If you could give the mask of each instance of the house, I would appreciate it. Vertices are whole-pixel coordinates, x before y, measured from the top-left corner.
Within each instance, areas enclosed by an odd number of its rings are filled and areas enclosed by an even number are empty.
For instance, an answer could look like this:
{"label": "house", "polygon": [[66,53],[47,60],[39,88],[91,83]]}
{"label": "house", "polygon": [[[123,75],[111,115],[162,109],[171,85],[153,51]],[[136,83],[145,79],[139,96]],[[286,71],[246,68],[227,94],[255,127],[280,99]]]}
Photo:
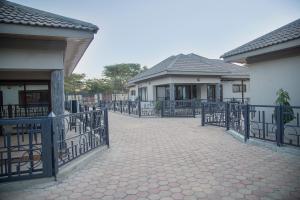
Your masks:
{"label": "house", "polygon": [[269,105],[275,103],[276,96],[276,92],[281,88],[285,90],[289,93],[291,100],[291,105],[300,105],[300,88],[299,90],[300,82],[300,18],[273,31],[249,42],[226,53],[221,56],[226,62],[233,62],[245,64],[250,69],[250,86],[251,90],[249,94],[251,99],[251,104],[258,104]]}
{"label": "house", "polygon": [[206,99],[214,101],[219,101],[225,99],[233,98],[244,99],[248,98],[249,84],[249,73],[247,67],[237,65],[223,62],[222,60],[214,59],[209,59],[192,53],[190,54],[180,54],[175,56],[171,56],[149,69],[137,75],[129,81],[129,99],[134,100],[138,98],[142,101],[169,100],[179,100],[202,99]]}
{"label": "house", "polygon": [[64,77],[70,75],[93,39],[99,28],[92,24],[39,10],[3,0],[0,0],[0,102],[0,117],[11,117],[45,115],[52,111],[57,115],[64,113]]}

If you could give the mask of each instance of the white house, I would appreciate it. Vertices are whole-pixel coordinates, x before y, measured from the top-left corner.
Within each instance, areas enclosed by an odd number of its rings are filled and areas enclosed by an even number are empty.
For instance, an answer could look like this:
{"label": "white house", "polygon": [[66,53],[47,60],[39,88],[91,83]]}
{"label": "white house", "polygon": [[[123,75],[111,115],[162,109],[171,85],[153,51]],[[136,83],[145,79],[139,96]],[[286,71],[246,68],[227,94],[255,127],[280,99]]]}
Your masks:
{"label": "white house", "polygon": [[94,35],[98,30],[98,27],[92,24],[43,11],[6,1],[1,0],[0,3],[0,117],[7,114],[9,108],[11,113],[21,116],[28,115],[28,108],[36,107],[42,107],[42,114],[48,114],[51,110],[56,114],[60,114],[64,113],[64,76],[70,75],[93,39]]}
{"label": "white house", "polygon": [[298,106],[300,105],[300,31],[300,19],[297,20],[275,30],[245,44],[226,53],[221,56],[226,62],[234,62],[246,64],[250,71],[250,96],[252,104],[266,104],[271,105],[275,103],[276,96],[276,92],[281,88],[288,91],[291,99],[290,104]]}
{"label": "white house", "polygon": [[207,99],[212,100],[220,100],[232,98],[245,99],[249,97],[249,73],[247,67],[237,65],[223,62],[222,60],[214,59],[209,59],[192,53],[186,55],[182,54],[171,56],[149,69],[137,75],[129,81],[129,99],[134,100],[138,98],[142,101],[169,100]]}

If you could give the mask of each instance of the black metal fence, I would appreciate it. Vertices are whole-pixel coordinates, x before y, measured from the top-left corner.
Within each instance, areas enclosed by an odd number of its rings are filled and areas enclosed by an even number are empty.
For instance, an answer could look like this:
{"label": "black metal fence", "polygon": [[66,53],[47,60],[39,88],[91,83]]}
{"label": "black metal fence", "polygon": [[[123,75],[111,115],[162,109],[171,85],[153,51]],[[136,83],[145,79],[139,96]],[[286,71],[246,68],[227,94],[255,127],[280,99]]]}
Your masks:
{"label": "black metal fence", "polygon": [[[141,117],[195,117],[201,115],[201,106],[203,102],[207,102],[207,99],[195,99],[193,100],[176,100],[172,101],[168,100],[160,101],[138,101],[140,100],[134,101],[103,101],[99,102],[99,107],[106,107],[110,110],[115,112],[119,112],[125,114]],[[226,101],[235,102],[239,102],[242,100],[240,99],[229,98],[231,99],[226,99]]]}
{"label": "black metal fence", "polygon": [[274,142],[279,146],[286,145],[300,147],[300,120],[299,115],[300,111],[300,107],[294,106],[286,106],[280,105],[276,106],[270,105],[254,105],[235,103],[202,103],[202,125],[208,124],[209,125],[214,125],[224,127],[228,130],[233,130],[244,138],[245,142],[250,138],[254,138]]}
{"label": "black metal fence", "polygon": [[0,119],[3,118],[10,118],[25,117],[29,117],[46,116],[49,112],[49,104],[34,104],[26,105],[13,104],[9,105],[0,105]]}
{"label": "black metal fence", "polygon": [[51,117],[29,118],[5,119],[0,119],[0,127],[1,131],[0,138],[0,182],[10,181],[43,177],[55,176],[58,172],[59,167],[98,147],[102,146],[109,145],[108,116],[107,108],[93,111]]}

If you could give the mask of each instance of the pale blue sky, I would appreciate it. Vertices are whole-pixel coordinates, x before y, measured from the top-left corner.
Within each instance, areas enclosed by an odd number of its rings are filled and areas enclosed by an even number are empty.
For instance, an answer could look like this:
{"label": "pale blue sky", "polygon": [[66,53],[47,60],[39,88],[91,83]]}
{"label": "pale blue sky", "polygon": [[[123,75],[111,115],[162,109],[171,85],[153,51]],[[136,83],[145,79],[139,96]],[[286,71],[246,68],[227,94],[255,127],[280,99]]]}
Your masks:
{"label": "pale blue sky", "polygon": [[100,0],[11,0],[17,3],[78,19],[90,22],[98,26],[99,30],[95,38],[78,65],[75,72],[80,73],[85,73],[90,77],[101,77],[103,66],[112,64],[133,62],[150,67],[171,55],[193,53],[210,58],[218,58],[221,54],[292,21],[300,17],[300,0],[250,0],[246,1],[238,0],[208,0],[204,1],[194,0]]}

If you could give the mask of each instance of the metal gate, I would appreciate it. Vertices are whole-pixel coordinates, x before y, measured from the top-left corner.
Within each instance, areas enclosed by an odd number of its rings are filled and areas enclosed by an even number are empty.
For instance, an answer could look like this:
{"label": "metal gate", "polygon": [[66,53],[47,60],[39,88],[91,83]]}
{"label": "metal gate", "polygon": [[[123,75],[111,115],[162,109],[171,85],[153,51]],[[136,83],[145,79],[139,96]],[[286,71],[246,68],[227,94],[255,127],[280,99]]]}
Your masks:
{"label": "metal gate", "polygon": [[202,104],[203,108],[202,109],[202,124],[208,124],[223,127],[227,126],[226,125],[226,103],[224,102],[208,102],[210,103],[206,103]]}
{"label": "metal gate", "polygon": [[86,153],[100,146],[109,146],[108,117],[107,109],[86,112],[49,117],[29,118],[1,119],[0,124],[0,182],[55,176],[58,172],[58,168]]}
{"label": "metal gate", "polygon": [[173,101],[167,100],[169,101],[162,101],[162,117],[195,117],[195,101],[193,100],[177,100]]}
{"label": "metal gate", "polygon": [[18,118],[19,119],[0,119],[0,126],[1,132],[0,139],[0,182],[35,178],[52,176],[52,156],[51,133],[51,121],[44,118],[35,119],[31,118],[22,119]]}

